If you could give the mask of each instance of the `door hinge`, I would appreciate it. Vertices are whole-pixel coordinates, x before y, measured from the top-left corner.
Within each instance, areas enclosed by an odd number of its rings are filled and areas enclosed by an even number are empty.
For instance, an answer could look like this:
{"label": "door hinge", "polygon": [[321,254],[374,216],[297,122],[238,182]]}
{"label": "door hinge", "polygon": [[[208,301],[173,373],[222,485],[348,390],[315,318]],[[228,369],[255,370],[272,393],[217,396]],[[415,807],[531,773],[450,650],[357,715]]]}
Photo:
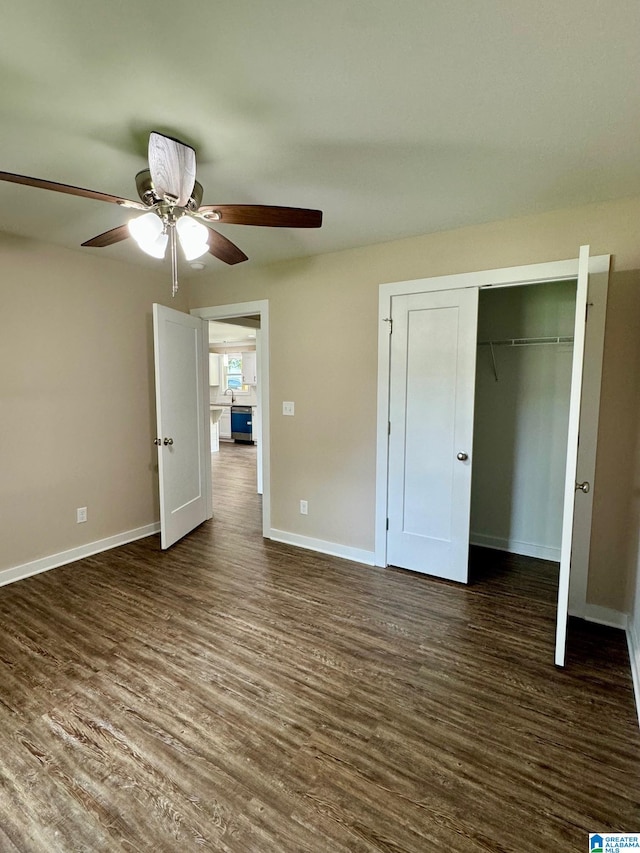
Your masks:
{"label": "door hinge", "polygon": [[392,434],[391,433],[391,423],[389,420],[388,425],[388,435]]}
{"label": "door hinge", "polygon": [[383,318],[383,322],[385,322],[389,324],[389,334],[392,334],[393,328],[393,319],[389,317],[387,318]]}
{"label": "door hinge", "polygon": [[389,528],[389,518],[387,518],[386,521],[386,529],[388,532]]}

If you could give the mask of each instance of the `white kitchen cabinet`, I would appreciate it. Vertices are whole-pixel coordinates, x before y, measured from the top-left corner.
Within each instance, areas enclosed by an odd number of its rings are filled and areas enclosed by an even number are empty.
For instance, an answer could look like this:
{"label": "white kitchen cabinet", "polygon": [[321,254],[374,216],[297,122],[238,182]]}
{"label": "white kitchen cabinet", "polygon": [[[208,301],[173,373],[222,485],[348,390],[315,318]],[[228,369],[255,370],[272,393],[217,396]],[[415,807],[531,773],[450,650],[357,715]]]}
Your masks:
{"label": "white kitchen cabinet", "polygon": [[211,453],[218,452],[219,450],[219,420],[218,422],[210,424],[210,431]]}
{"label": "white kitchen cabinet", "polygon": [[257,383],[256,356],[256,351],[247,351],[242,353],[242,381],[243,385],[251,385],[255,386]]}
{"label": "white kitchen cabinet", "polygon": [[221,415],[218,423],[219,429],[219,438],[231,440],[231,414],[230,407],[225,407]]}
{"label": "white kitchen cabinet", "polygon": [[220,386],[221,382],[221,366],[220,368],[221,356],[217,353],[209,353],[209,382],[210,386]]}

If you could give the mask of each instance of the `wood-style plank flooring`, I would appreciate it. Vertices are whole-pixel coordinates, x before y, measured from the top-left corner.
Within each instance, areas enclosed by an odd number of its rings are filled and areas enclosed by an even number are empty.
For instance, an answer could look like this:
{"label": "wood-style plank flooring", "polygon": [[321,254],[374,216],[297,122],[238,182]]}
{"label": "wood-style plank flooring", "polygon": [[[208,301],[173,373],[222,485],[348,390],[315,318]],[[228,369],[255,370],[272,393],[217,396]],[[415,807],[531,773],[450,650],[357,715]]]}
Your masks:
{"label": "wood-style plank flooring", "polygon": [[255,493],[255,448],[223,444],[214,462],[216,516],[165,554],[155,536],[0,589],[0,853],[77,851],[222,851],[226,853],[373,853],[586,851],[588,831],[640,830],[640,742],[623,632],[572,622],[567,669],[553,667],[555,565],[478,550],[473,556],[473,584],[466,588],[393,569],[379,570],[261,540],[260,499]]}

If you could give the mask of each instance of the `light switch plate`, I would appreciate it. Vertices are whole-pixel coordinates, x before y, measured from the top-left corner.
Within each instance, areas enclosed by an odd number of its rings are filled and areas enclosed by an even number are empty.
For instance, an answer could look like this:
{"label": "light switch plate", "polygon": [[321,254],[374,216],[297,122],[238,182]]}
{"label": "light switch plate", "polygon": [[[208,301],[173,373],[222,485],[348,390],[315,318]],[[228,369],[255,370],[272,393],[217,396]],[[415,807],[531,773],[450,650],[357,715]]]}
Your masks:
{"label": "light switch plate", "polygon": [[283,402],[282,407],[283,415],[294,416],[295,410],[295,406],[294,402]]}

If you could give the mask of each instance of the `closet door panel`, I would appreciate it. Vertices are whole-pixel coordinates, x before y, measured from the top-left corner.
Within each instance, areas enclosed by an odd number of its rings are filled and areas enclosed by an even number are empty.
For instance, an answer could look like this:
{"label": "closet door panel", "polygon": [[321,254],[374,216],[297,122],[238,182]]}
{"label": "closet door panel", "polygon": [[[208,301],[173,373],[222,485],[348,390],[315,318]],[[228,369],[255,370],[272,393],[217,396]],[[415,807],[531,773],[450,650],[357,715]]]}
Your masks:
{"label": "closet door panel", "polygon": [[394,297],[392,305],[393,327],[391,346],[389,469],[389,520],[387,542],[389,564],[463,582],[467,582],[472,439],[478,292],[476,288]]}
{"label": "closet door panel", "polygon": [[586,614],[586,597],[590,554],[593,548],[596,562],[607,565],[610,556],[598,536],[592,544],[592,521],[595,484],[595,470],[600,402],[608,282],[608,272],[590,272],[588,284],[588,321],[586,325],[579,437],[576,481],[580,482],[589,481],[593,487],[588,493],[577,492],[574,514],[569,601],[569,614],[583,618]]}
{"label": "closet door panel", "polygon": [[555,662],[557,666],[564,666],[565,660],[570,578],[572,559],[574,516],[577,484],[576,480],[580,422],[586,325],[586,317],[589,271],[589,246],[581,246],[579,256],[571,388],[568,430],[563,518],[556,629]]}

